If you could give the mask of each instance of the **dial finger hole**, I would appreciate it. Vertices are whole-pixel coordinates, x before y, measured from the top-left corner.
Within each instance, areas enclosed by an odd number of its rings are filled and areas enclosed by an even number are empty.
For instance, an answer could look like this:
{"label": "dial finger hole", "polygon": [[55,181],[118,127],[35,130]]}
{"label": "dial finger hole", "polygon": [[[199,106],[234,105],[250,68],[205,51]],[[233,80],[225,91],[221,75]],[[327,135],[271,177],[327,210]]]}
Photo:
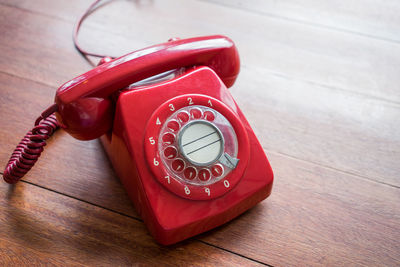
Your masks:
{"label": "dial finger hole", "polygon": [[175,140],[175,135],[172,133],[166,132],[168,133],[165,133],[162,137],[163,142],[166,144],[173,144]]}
{"label": "dial finger hole", "polygon": [[177,149],[175,148],[176,147],[171,146],[167,147],[164,151],[164,156],[168,159],[172,159],[176,157],[177,155]]}
{"label": "dial finger hole", "polygon": [[197,108],[194,108],[190,110],[190,114],[192,119],[200,119],[202,116],[202,112],[201,110]]}
{"label": "dial finger hole", "polygon": [[172,131],[176,132],[180,129],[180,125],[178,121],[175,120],[171,120],[167,123],[167,127]]}
{"label": "dial finger hole", "polygon": [[204,114],[204,119],[208,120],[209,121],[213,121],[215,118],[215,114],[211,111],[205,111]]}
{"label": "dial finger hole", "polygon": [[192,180],[196,177],[197,173],[196,169],[193,167],[189,167],[184,170],[184,175],[186,179]]}
{"label": "dial finger hole", "polygon": [[172,163],[172,168],[175,172],[179,172],[183,171],[183,170],[185,166],[185,164],[183,160],[181,159],[175,159]]}
{"label": "dial finger hole", "polygon": [[223,165],[217,164],[215,165],[211,168],[212,175],[215,177],[219,177],[223,175],[224,170],[222,166]]}
{"label": "dial finger hole", "polygon": [[211,174],[209,170],[207,169],[201,169],[199,172],[198,176],[201,181],[207,181],[211,178]]}
{"label": "dial finger hole", "polygon": [[179,112],[177,116],[178,119],[181,123],[185,123],[189,120],[190,116],[189,118],[189,113],[185,111],[180,111],[182,112]]}

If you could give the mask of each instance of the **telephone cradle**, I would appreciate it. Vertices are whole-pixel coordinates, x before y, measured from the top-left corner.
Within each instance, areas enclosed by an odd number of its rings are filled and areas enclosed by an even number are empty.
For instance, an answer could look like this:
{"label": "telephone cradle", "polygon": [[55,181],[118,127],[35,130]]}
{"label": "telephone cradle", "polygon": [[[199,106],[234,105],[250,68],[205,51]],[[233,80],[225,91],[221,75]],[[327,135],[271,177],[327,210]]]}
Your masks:
{"label": "telephone cradle", "polygon": [[97,67],[75,78],[61,86],[57,91],[53,109],[60,127],[79,140],[100,139],[111,162],[124,187],[150,232],[159,243],[169,245],[199,234],[228,222],[252,207],[270,195],[273,181],[273,173],[263,149],[245,117],[227,88],[233,85],[239,72],[239,56],[235,45],[229,38],[220,35],[184,39],[176,39],[131,53],[116,59],[103,59]]}

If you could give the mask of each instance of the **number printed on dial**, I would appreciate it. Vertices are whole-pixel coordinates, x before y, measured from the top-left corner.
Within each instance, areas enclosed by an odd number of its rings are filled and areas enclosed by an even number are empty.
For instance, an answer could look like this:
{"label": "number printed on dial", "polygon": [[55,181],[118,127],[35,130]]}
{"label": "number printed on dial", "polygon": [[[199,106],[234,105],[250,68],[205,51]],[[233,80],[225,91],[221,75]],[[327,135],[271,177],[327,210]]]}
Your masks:
{"label": "number printed on dial", "polygon": [[[246,133],[242,125],[235,114],[216,99],[201,95],[184,95],[167,101],[152,115],[150,124],[157,127],[148,127],[146,133],[146,157],[151,160],[150,167],[161,184],[181,197],[193,199],[211,199],[219,196],[232,189],[239,179],[230,175],[233,169],[237,168],[239,160],[238,154],[240,141],[237,137],[237,132]],[[238,126],[234,127],[231,122]],[[228,164],[231,160],[234,163]]]}

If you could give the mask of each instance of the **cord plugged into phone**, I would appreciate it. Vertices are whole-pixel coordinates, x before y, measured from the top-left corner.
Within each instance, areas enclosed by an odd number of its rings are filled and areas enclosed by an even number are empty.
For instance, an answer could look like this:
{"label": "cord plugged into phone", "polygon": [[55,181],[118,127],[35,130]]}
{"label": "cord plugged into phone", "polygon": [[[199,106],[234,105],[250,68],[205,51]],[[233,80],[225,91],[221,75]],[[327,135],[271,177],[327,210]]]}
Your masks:
{"label": "cord plugged into phone", "polygon": [[27,134],[12,156],[4,173],[5,182],[16,183],[34,164],[42,151],[46,139],[59,127],[80,140],[100,139],[117,174],[152,235],[162,244],[172,244],[219,226],[236,217],[269,196],[272,187],[273,173],[264,151],[246,119],[227,88],[233,85],[238,75],[240,66],[239,57],[235,44],[228,37],[218,35],[184,39],[176,39],[133,52],[118,58],[103,58],[97,67],[67,82],[57,90],[54,104],[39,117],[33,130]]}

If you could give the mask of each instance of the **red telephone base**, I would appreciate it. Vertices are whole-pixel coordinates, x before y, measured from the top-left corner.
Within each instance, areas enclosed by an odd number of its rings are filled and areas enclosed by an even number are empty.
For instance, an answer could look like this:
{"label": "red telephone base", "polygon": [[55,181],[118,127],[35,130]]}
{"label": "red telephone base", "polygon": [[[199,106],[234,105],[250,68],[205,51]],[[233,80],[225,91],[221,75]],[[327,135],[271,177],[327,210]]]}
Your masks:
{"label": "red telephone base", "polygon": [[[227,222],[249,209],[267,197],[271,191],[273,179],[273,172],[261,146],[247,121],[224,84],[214,72],[207,67],[201,67],[168,81],[124,91],[120,93],[116,102],[115,116],[112,134],[102,135],[101,140],[116,172],[149,230],[158,242],[165,245],[172,244],[214,228]],[[219,182],[226,187],[226,191],[219,191],[219,196],[213,197],[213,189],[212,185],[205,191],[198,191],[199,196],[191,198],[191,194],[195,188],[191,185],[190,190],[186,188],[186,184],[181,182],[183,194],[179,195],[179,180],[175,180],[175,189],[167,188],[172,184],[169,178],[162,184],[163,178],[155,177],[157,168],[161,168],[159,172],[167,171],[160,160],[158,152],[155,154],[154,163],[149,161],[150,156],[148,141],[148,132],[159,132],[165,121],[161,121],[160,125],[149,123],[156,110],[168,101],[176,105],[187,105],[181,102],[173,102],[176,97],[183,95],[193,96],[193,100],[207,97],[215,103],[220,103],[218,111],[225,114],[233,113],[241,125],[236,125],[231,121],[234,128],[243,127],[245,137],[238,136],[239,147],[245,143],[247,148],[238,154],[239,163],[237,168],[243,171],[233,171]],[[158,141],[158,134],[150,140],[151,145]],[[239,155],[246,155],[247,159],[241,159]],[[209,199],[204,196],[202,192],[208,193]],[[230,181],[237,181],[235,185]]]}

